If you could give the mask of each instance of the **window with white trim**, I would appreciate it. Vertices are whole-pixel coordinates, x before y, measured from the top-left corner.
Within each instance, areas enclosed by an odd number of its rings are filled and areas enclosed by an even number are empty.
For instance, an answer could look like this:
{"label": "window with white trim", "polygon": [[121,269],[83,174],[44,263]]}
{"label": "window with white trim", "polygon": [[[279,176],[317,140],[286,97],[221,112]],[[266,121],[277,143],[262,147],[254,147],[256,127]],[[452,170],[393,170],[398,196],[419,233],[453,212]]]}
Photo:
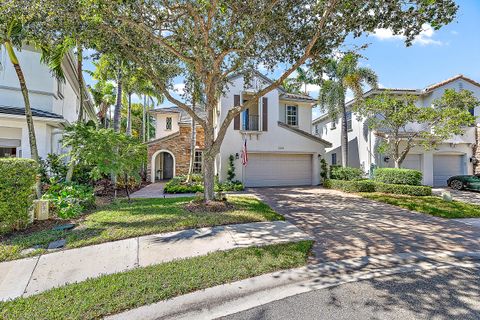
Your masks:
{"label": "window with white trim", "polygon": [[298,126],[298,107],[296,106],[287,106],[286,109],[286,121],[287,125],[296,126]]}
{"label": "window with white trim", "polygon": [[198,150],[195,151],[193,166],[193,172],[196,173],[201,173],[202,171],[203,152]]}
{"label": "window with white trim", "polygon": [[347,127],[347,131],[351,131],[353,130],[352,127],[352,112],[347,112],[346,115]]}
{"label": "window with white trim", "polygon": [[315,126],[315,131],[314,131],[316,135],[319,135],[319,128],[317,123]]}
{"label": "window with white trim", "polygon": [[332,153],[331,156],[331,165],[337,165],[337,155],[336,153]]}
{"label": "window with white trim", "polygon": [[336,119],[332,121],[330,127],[331,131],[332,130],[336,129]]}
{"label": "window with white trim", "polygon": [[167,117],[166,120],[166,130],[172,130],[172,117]]}

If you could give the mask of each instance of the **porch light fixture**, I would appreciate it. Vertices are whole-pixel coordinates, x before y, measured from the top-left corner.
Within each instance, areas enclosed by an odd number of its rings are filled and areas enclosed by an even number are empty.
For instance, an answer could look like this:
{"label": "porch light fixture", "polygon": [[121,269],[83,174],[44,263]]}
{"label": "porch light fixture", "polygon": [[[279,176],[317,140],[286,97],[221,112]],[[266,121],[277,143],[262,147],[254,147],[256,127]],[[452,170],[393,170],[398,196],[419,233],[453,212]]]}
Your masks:
{"label": "porch light fixture", "polygon": [[470,157],[470,161],[473,165],[477,165],[479,161],[476,157]]}
{"label": "porch light fixture", "polygon": [[235,155],[235,159],[237,159],[238,161],[239,157],[239,153],[236,153]]}
{"label": "porch light fixture", "polygon": [[388,163],[390,161],[390,157],[386,156],[387,157],[383,157],[385,158],[383,159],[385,163]]}

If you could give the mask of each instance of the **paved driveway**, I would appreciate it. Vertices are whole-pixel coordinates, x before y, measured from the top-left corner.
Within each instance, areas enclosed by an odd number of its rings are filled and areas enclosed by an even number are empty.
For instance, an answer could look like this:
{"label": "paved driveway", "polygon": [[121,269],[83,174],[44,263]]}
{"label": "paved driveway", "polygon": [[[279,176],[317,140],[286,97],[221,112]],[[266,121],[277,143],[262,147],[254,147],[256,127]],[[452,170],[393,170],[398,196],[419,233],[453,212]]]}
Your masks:
{"label": "paved driveway", "polygon": [[454,200],[470,203],[480,205],[480,192],[473,191],[457,190],[449,188],[435,188],[432,190],[434,194],[441,196],[443,192],[450,192],[451,195]]}
{"label": "paved driveway", "polygon": [[312,262],[324,262],[382,254],[424,251],[480,251],[480,228],[471,226],[451,220],[447,220],[409,211],[385,204],[376,202],[353,195],[321,188],[306,187],[304,188],[260,188],[251,190],[260,197],[290,221],[315,238],[316,242],[313,251],[315,255]]}

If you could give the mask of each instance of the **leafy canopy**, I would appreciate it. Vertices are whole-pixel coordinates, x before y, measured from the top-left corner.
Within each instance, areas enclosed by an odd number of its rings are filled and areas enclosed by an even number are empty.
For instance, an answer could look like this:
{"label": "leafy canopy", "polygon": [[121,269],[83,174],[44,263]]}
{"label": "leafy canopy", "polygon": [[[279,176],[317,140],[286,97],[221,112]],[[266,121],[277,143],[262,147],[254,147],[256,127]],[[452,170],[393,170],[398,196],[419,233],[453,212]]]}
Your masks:
{"label": "leafy canopy", "polygon": [[379,151],[389,155],[401,163],[411,149],[416,146],[420,146],[428,150],[434,148],[443,141],[449,139],[455,135],[462,135],[466,126],[474,125],[475,118],[469,111],[480,104],[470,91],[464,90],[458,92],[453,89],[447,89],[442,97],[434,101],[432,107],[416,106],[417,97],[409,95],[394,95],[387,91],[373,98],[367,99],[363,105],[358,105],[355,111],[367,119],[367,123],[370,129],[377,130],[384,139],[379,146]]}

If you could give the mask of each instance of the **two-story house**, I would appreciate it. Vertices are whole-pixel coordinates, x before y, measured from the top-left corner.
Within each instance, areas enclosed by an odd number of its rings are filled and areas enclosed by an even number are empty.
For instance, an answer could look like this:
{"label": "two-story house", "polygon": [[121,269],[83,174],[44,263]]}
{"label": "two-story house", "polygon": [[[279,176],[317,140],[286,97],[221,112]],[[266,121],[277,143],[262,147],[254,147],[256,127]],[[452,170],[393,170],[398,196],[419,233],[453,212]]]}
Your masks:
{"label": "two-story house", "polygon": [[[319,158],[325,154],[325,148],[332,146],[329,142],[310,133],[312,117],[312,108],[316,101],[308,95],[290,94],[280,87],[270,92],[260,99],[257,105],[246,110],[233,120],[228,129],[216,160],[216,171],[221,181],[226,181],[230,155],[234,156],[236,178],[244,183],[246,187],[265,186],[317,185],[320,181]],[[191,120],[187,113],[178,108],[159,108],[153,111],[156,117],[156,137],[148,143],[149,169],[149,178],[152,182],[188,173],[191,137]],[[224,119],[229,109],[251,98],[253,94],[273,82],[257,71],[247,84],[242,74],[230,77],[228,86],[220,100],[216,115],[218,125]],[[203,130],[198,125],[195,156],[195,168],[197,172],[201,171],[203,140]],[[243,167],[241,160],[241,151],[246,140],[249,162]]]}
{"label": "two-story house", "polygon": [[[53,76],[47,66],[40,61],[41,54],[33,48],[26,47],[21,51],[16,52],[26,80],[33,116],[39,156],[44,158],[50,153],[62,153],[60,140],[61,140],[64,124],[76,121],[79,108],[79,85],[77,80],[76,63],[75,57],[69,52],[62,63],[66,81],[58,80]],[[31,156],[28,132],[25,115],[24,102],[16,73],[5,52],[0,50],[0,157],[22,157],[27,158]],[[94,107],[87,90],[85,88],[85,116],[93,119],[95,115]]]}
{"label": "two-story house", "polygon": [[[476,161],[475,152],[477,144],[477,128],[466,128],[464,135],[452,137],[449,141],[444,141],[432,150],[425,150],[420,147],[416,147],[411,151],[403,163],[402,167],[423,171],[423,184],[434,186],[445,186],[449,177],[464,174],[474,174]],[[381,132],[372,131],[367,126],[364,119],[358,119],[357,115],[349,111],[347,115],[349,157],[348,166],[360,168],[368,174],[372,166],[385,167],[393,167],[393,163],[388,156],[378,153],[376,148],[382,136]],[[400,89],[396,88],[371,90],[364,93],[364,98],[368,98],[385,91],[395,95],[412,95],[417,97],[417,106],[431,107],[434,100],[440,98],[446,89],[469,90],[473,92],[476,97],[480,100],[480,84],[477,82],[462,75],[458,75],[444,81],[426,87],[422,89]],[[341,164],[341,119],[332,120],[325,114],[312,121],[312,134],[332,142],[333,146],[327,150],[326,159],[329,164],[337,165]],[[353,99],[347,103],[347,110],[350,110],[354,103]],[[474,115],[478,117],[480,113],[480,109],[478,106],[474,111]],[[415,125],[411,124],[414,130]]]}

